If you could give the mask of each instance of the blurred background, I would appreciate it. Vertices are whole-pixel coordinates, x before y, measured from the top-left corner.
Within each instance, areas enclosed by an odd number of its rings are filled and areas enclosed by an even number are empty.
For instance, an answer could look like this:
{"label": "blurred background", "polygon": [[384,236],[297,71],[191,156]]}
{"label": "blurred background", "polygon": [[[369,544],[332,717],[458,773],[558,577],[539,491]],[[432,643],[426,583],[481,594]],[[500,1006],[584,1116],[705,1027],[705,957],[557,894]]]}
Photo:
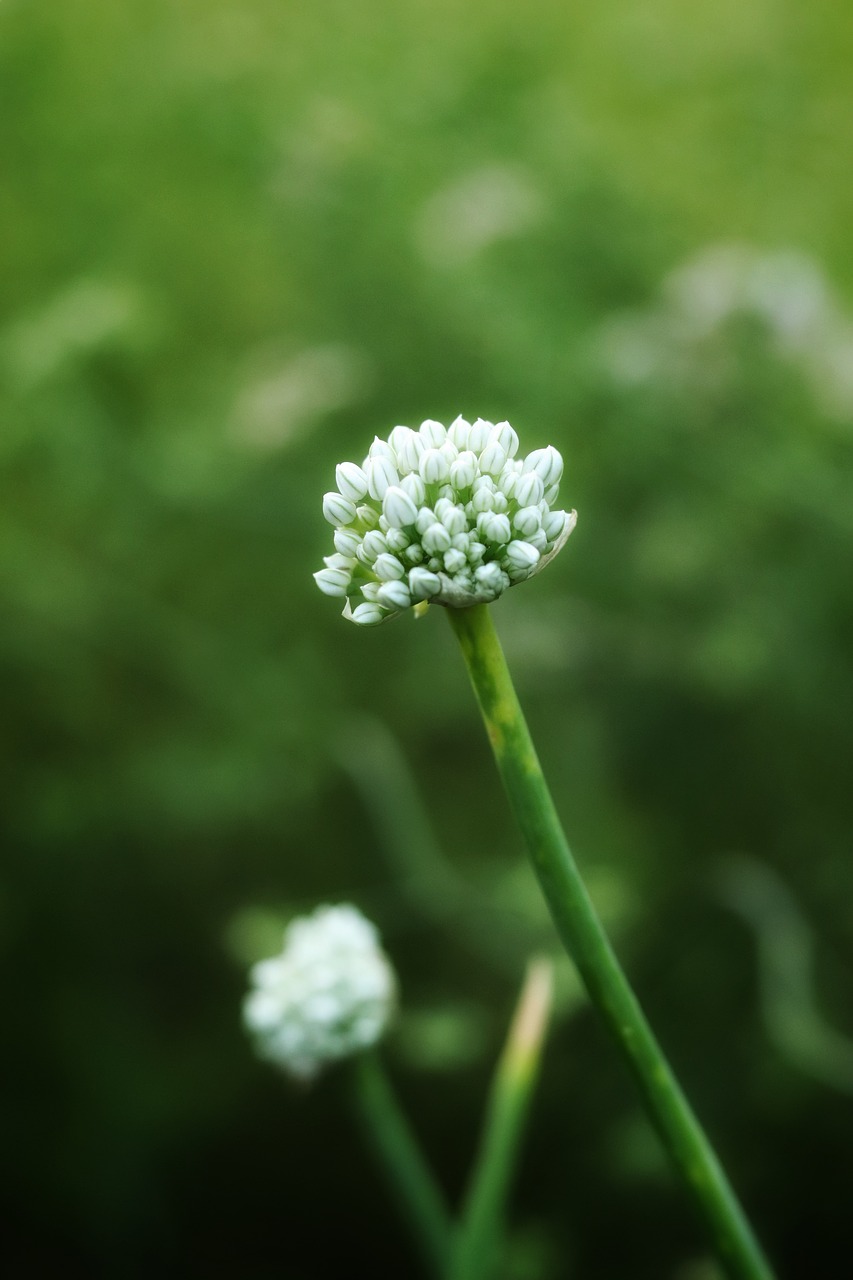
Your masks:
{"label": "blurred background", "polygon": [[[505,807],[459,654],[441,611],[367,632],[348,625],[310,579],[332,542],[319,505],[341,459],[361,460],[374,434],[430,417],[509,418],[527,450],[553,442],[566,457],[563,505],[579,509],[578,531],[548,573],[496,605],[495,616],[573,847],[649,1013],[784,1278],[832,1275],[848,1249],[853,1162],[853,787],[853,574],[852,26],[843,5],[740,0],[703,11],[664,0],[596,4],[399,2],[6,0],[0,8],[0,642],[3,775],[0,946],[7,978],[3,1064],[6,1275],[296,1277],[420,1274],[406,1236],[351,1120],[342,1073],[299,1091],[254,1058],[239,1021],[248,963],[277,949],[285,920],[324,901],[351,900],[377,922],[400,975],[402,1009],[385,1060],[450,1198],[459,1200],[479,1128],[486,1086],[529,955],[554,943]],[[511,1276],[541,1280],[710,1280],[704,1241],[566,964],[514,1202]]]}

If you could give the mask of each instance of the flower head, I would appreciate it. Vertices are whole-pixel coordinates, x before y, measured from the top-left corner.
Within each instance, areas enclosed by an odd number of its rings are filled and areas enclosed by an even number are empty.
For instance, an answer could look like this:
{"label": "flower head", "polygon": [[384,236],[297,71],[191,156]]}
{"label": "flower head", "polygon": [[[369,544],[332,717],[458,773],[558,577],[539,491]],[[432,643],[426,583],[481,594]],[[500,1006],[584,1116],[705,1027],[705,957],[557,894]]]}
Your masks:
{"label": "flower head", "polygon": [[386,441],[376,437],[361,465],[346,461],[336,468],[336,489],[324,495],[323,513],[334,529],[335,554],[325,557],[325,568],[313,575],[323,593],[345,599],[344,616],[361,625],[373,625],[424,601],[460,608],[494,600],[508,588],[539,572],[559,552],[575,525],[576,513],[555,508],[564,463],[553,445],[517,459],[518,437],[508,422],[494,424],[478,418],[473,424],[459,416],[449,428],[429,419],[417,430],[397,425]]}
{"label": "flower head", "polygon": [[365,1049],[380,1039],[393,1009],[396,985],[392,967],[381,949],[376,928],[352,905],[321,906],[311,915],[293,920],[285,932],[283,950],[279,955],[256,964],[251,971],[252,989],[244,1001],[243,1017],[260,1054],[299,1079],[311,1079],[326,1064]]}

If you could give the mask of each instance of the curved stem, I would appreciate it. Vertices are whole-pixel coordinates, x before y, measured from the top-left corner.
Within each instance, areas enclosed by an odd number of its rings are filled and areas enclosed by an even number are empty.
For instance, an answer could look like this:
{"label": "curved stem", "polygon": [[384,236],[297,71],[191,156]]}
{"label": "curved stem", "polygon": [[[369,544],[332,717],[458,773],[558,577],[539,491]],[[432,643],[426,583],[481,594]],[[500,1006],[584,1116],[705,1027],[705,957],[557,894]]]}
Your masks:
{"label": "curved stem", "polygon": [[481,605],[447,612],[461,646],[511,807],[525,839],[539,881],[561,939],[581,974],[590,996],[633,1073],[650,1116],[707,1225],[721,1261],[735,1280],[772,1280],[772,1273],[720,1164],[658,1044],[608,940],[573,859],[518,702],[488,607]]}
{"label": "curved stem", "polygon": [[402,1212],[419,1243],[427,1269],[435,1280],[444,1280],[450,1258],[452,1225],[442,1194],[427,1164],[376,1054],[368,1051],[353,1059],[354,1101],[364,1134],[379,1156]]}

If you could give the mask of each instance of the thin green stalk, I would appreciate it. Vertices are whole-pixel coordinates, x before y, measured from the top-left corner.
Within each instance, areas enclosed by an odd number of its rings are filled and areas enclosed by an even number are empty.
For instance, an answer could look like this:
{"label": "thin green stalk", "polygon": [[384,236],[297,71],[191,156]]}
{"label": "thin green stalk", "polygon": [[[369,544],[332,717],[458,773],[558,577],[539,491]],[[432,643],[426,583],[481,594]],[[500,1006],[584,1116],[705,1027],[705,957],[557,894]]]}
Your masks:
{"label": "thin green stalk", "polygon": [[426,1267],[435,1280],[445,1280],[451,1252],[452,1223],[441,1192],[435,1181],[376,1054],[369,1051],[354,1059],[352,1065],[356,1111],[366,1138],[375,1149],[384,1167],[390,1187],[419,1245]]}
{"label": "thin green stalk", "polygon": [[488,1280],[495,1275],[503,1240],[506,1205],[538,1069],[551,1002],[552,966],[550,961],[541,958],[531,964],[492,1084],[482,1139],[468,1189],[456,1238],[449,1280]]}
{"label": "thin green stalk", "polygon": [[487,605],[447,611],[460,644],[511,806],[525,839],[539,881],[563,944],[577,966],[594,1004],[631,1068],[649,1113],[709,1230],[715,1247],[730,1276],[740,1280],[772,1280],[772,1273],[716,1156],[658,1044],[604,932],[568,846],[512,684],[510,675]]}

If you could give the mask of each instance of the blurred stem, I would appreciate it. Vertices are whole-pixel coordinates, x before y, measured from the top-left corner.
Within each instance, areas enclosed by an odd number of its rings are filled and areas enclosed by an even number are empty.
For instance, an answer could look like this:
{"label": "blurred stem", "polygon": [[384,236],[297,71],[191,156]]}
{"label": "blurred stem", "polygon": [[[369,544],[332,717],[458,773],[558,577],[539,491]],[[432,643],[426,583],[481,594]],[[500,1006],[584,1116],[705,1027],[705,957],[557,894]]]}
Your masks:
{"label": "blurred stem", "polygon": [[632,1070],[650,1116],[708,1228],[720,1258],[730,1275],[738,1280],[772,1280],[772,1274],[722,1168],[658,1044],[606,936],[569,849],[522,712],[487,605],[446,611],[459,641],[510,804],[525,839],[533,865],[563,944],[578,968],[591,999]]}
{"label": "blurred stem", "polygon": [[504,1230],[505,1208],[539,1064],[550,1009],[552,990],[552,964],[547,958],[531,962],[502,1055],[495,1072],[488,1103],[484,1131],[465,1201],[455,1243],[449,1280],[489,1280],[496,1272]]}
{"label": "blurred stem", "polygon": [[375,1150],[385,1170],[389,1185],[419,1245],[427,1270],[435,1280],[445,1280],[450,1253],[452,1226],[443,1196],[423,1155],[376,1053],[369,1050],[353,1060],[352,1067],[356,1112],[366,1139]]}

